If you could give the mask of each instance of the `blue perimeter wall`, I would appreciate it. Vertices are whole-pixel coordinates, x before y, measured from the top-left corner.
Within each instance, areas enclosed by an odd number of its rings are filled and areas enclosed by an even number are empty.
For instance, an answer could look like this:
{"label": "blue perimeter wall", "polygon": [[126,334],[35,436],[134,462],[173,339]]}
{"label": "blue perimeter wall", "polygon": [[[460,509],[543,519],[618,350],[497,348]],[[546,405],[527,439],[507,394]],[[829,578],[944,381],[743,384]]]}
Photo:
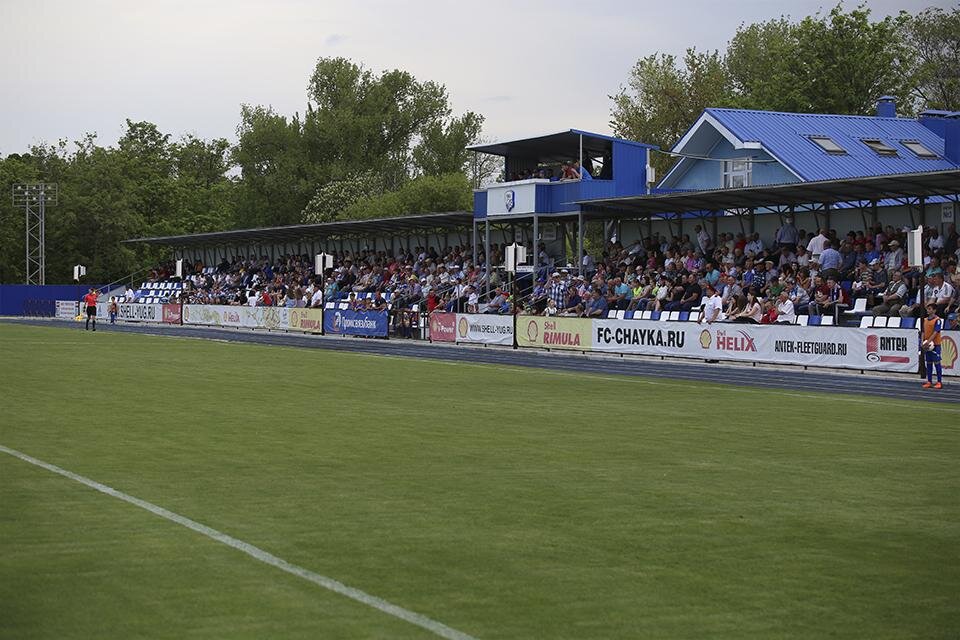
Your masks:
{"label": "blue perimeter wall", "polygon": [[28,300],[45,301],[50,301],[49,308],[53,308],[53,300],[71,300],[78,301],[88,292],[90,287],[97,285],[82,284],[75,285],[0,285],[0,315],[7,316],[18,316],[24,314],[24,302]]}

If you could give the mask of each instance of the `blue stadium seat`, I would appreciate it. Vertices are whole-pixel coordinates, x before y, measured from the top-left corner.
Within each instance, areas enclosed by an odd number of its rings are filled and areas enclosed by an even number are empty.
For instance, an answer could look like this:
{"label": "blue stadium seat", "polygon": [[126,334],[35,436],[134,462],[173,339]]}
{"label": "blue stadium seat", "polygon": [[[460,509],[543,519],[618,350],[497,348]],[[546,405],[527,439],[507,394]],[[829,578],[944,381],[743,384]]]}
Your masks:
{"label": "blue stadium seat", "polygon": [[914,329],[917,325],[917,319],[910,317],[908,318],[901,318],[900,327],[903,328]]}
{"label": "blue stadium seat", "polygon": [[821,326],[822,316],[816,315],[810,315],[808,322],[808,326]]}
{"label": "blue stadium seat", "polygon": [[635,311],[628,310],[625,314],[625,319],[634,319],[634,317]]}
{"label": "blue stadium seat", "polygon": [[659,320],[661,315],[661,311],[652,311],[649,319],[652,320]]}
{"label": "blue stadium seat", "polygon": [[688,321],[690,318],[690,312],[685,311],[681,311],[679,315],[679,320],[682,321]]}

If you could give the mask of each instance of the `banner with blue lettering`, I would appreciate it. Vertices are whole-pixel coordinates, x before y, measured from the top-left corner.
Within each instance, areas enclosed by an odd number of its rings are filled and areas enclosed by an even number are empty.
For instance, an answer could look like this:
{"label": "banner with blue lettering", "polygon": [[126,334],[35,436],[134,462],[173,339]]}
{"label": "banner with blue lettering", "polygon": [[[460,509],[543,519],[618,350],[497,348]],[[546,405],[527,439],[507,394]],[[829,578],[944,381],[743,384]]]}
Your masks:
{"label": "banner with blue lettering", "polygon": [[386,337],[388,333],[388,311],[358,311],[337,309],[337,310],[325,310],[323,317],[324,333],[332,335],[352,335],[376,337]]}

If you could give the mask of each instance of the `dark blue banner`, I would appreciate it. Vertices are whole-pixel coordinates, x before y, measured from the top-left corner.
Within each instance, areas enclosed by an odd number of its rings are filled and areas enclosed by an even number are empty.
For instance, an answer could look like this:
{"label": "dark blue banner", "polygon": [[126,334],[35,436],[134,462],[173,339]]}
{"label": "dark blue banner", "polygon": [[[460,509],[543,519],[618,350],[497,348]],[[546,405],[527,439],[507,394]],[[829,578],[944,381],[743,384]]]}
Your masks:
{"label": "dark blue banner", "polygon": [[388,333],[388,311],[358,311],[334,309],[336,310],[324,310],[323,318],[324,330],[325,334],[342,335],[351,335],[381,337],[386,337]]}

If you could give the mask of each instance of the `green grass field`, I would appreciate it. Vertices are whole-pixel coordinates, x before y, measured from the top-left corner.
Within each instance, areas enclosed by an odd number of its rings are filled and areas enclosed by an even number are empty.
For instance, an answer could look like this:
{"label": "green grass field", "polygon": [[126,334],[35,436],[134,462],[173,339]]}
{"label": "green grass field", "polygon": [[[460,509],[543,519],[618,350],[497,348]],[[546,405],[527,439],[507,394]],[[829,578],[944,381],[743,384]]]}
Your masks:
{"label": "green grass field", "polygon": [[[628,378],[606,377],[137,335],[0,324],[1,444],[77,473],[227,533],[287,560],[481,638],[957,638],[960,624],[960,408]],[[0,452],[0,638],[429,638],[429,632],[285,573],[146,511]]]}

